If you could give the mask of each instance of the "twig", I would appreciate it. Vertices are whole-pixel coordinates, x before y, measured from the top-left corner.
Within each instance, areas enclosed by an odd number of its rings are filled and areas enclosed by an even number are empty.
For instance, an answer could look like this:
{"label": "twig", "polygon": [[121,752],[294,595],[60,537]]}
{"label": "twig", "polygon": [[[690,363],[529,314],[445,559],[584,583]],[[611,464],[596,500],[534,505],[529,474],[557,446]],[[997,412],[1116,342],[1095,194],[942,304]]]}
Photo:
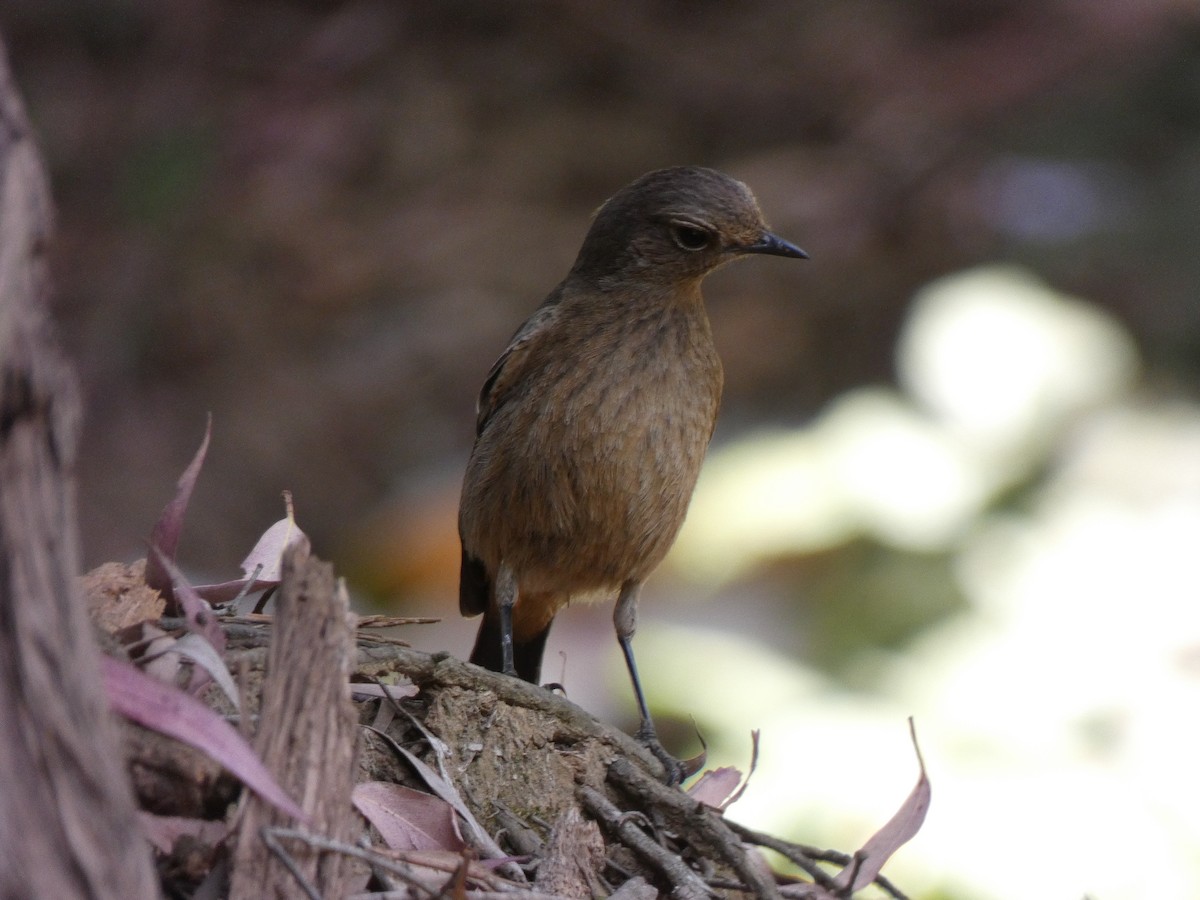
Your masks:
{"label": "twig", "polygon": [[732,821],[726,820],[727,826],[744,841],[768,848],[782,855],[801,869],[822,887],[832,892],[837,890],[834,879],[817,864],[822,858],[823,851],[803,845],[791,843],[764,833],[758,832]]}
{"label": "twig", "polygon": [[[832,878],[816,864],[821,861],[845,867],[851,865],[855,859],[853,855],[830,849],[824,849],[786,841],[727,820],[726,824],[745,841],[773,850],[779,853],[805,871],[821,886],[831,891],[837,890]],[[880,875],[872,882],[896,900],[907,900],[907,896],[884,876]]]}
{"label": "twig", "polygon": [[283,849],[278,842],[273,829],[269,826],[264,826],[258,830],[263,843],[287,870],[310,900],[323,900],[320,893],[299,868],[292,856]]}
{"label": "twig", "polygon": [[235,610],[239,607],[237,606],[249,595],[251,586],[256,583],[264,567],[260,561],[255,567],[252,572],[247,578],[243,586],[236,596],[222,605],[224,609]]}
{"label": "twig", "polygon": [[[412,874],[407,864],[392,859],[378,852],[312,834],[296,829],[274,826],[265,826],[260,832],[265,843],[271,841],[268,845],[278,855],[283,852],[278,848],[277,838],[297,839],[313,849],[340,854],[359,859],[371,866],[376,866],[396,876],[406,884],[433,897],[441,889],[430,886]],[[302,888],[306,882],[301,881]]]}
{"label": "twig", "polygon": [[579,785],[575,793],[587,811],[597,819],[607,830],[644,860],[673,885],[672,895],[678,900],[698,900],[714,895],[703,880],[676,855],[666,850],[637,827],[630,816],[623,813],[598,791],[585,785]]}
{"label": "twig", "polygon": [[624,758],[617,758],[609,765],[608,778],[624,790],[645,804],[665,815],[676,831],[687,836],[692,843],[698,844],[703,855],[718,857],[734,870],[756,897],[766,900],[779,900],[780,895],[773,879],[765,875],[760,867],[755,865],[740,841],[716,811],[676,789],[666,787]]}

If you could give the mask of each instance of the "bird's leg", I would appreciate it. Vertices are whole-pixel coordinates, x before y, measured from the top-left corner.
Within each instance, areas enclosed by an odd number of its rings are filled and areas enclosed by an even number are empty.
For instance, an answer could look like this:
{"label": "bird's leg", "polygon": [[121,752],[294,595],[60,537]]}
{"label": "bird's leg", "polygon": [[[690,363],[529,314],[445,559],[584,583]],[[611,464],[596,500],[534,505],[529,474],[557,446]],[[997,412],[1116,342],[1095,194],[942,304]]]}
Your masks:
{"label": "bird's leg", "polygon": [[666,784],[673,786],[682,780],[684,770],[681,762],[669,754],[659,741],[642,689],[632,648],[632,639],[636,631],[637,607],[641,582],[631,581],[624,584],[617,599],[614,611],[614,624],[618,641],[623,652],[638,706],[641,722],[635,738],[653,754],[663,765],[666,775]]}
{"label": "bird's leg", "polygon": [[506,675],[517,677],[514,661],[512,612],[517,599],[517,586],[515,576],[511,568],[506,563],[500,562],[495,583],[495,595],[499,613],[502,657],[502,672]]}

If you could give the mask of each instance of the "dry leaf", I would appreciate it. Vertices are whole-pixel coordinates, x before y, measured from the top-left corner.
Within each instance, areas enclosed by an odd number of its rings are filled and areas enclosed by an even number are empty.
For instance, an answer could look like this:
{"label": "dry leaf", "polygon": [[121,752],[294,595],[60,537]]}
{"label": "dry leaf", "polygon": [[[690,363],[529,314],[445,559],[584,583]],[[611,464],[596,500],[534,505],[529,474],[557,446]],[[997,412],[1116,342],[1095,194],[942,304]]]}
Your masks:
{"label": "dry leaf", "polygon": [[204,437],[196,454],[177,482],[176,494],[165,506],[154,527],[150,540],[151,548],[157,548],[161,556],[151,552],[147,560],[146,571],[146,582],[149,587],[159,590],[171,606],[174,600],[172,580],[169,572],[161,563],[163,559],[174,562],[190,497],[205,459],[211,436],[212,418],[210,413],[207,422]]}
{"label": "dry leaf", "polygon": [[368,782],[355,785],[351,801],[379,832],[386,844],[394,850],[461,850],[467,847],[458,832],[454,812],[449,804],[437,797],[401,785],[383,782]]}
{"label": "dry leaf", "polygon": [[102,667],[106,693],[113,710],[124,717],[197,748],[217,761],[263,798],[294,818],[306,821],[307,817],[282,789],[243,737],[222,717],[189,695],[172,686],[160,682],[127,663],[103,656]]}
{"label": "dry leaf", "polygon": [[918,832],[923,823],[931,801],[931,788],[917,741],[914,722],[909,718],[910,734],[919,765],[919,778],[911,793],[890,821],[873,835],[855,855],[855,863],[845,869],[834,882],[845,894],[851,894],[873,882],[888,859]]}

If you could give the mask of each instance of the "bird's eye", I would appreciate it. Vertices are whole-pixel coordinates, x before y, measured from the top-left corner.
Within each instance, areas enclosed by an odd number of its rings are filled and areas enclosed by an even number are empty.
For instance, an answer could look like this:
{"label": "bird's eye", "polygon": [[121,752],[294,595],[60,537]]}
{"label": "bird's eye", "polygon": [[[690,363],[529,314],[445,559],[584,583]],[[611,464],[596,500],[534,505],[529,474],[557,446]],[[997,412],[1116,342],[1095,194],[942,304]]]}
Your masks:
{"label": "bird's eye", "polygon": [[685,251],[694,252],[704,249],[709,246],[712,238],[711,233],[701,228],[683,224],[672,224],[671,229],[671,234],[677,245]]}

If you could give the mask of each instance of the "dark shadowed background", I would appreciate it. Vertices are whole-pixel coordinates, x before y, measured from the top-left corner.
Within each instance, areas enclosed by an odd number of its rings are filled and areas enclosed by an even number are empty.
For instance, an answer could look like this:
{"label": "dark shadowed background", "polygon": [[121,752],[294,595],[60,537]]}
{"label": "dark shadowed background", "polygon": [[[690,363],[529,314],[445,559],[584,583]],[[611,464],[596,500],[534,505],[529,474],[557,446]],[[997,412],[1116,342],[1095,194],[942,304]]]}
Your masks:
{"label": "dark shadowed background", "polygon": [[[751,184],[775,230],[811,253],[804,265],[757,260],[714,275],[705,292],[728,379],[718,449],[768,429],[805,430],[841,397],[865,385],[896,386],[896,347],[916,293],[932,280],[986,263],[1015,263],[1056,291],[1083,298],[1135,346],[1141,365],[1126,387],[1146,416],[1173,409],[1193,434],[1200,364],[1200,9],[1192,0],[1064,0],[752,2],[205,2],[201,0],[0,0],[0,27],[51,169],[59,215],[56,267],[59,318],[87,394],[81,503],[87,564],[135,558],[212,413],[215,437],[185,532],[180,561],[214,579],[231,577],[258,534],[282,514],[281,489],[294,492],[300,524],[351,580],[362,604],[455,618],[457,482],[472,438],[474,394],[508,336],[568,269],[596,205],[645,170],[683,163],[715,166]],[[650,583],[644,615],[733,634],[759,663],[772,653],[846,698],[896,683],[894,665],[920,668],[922,640],[981,607],[962,538],[914,547],[849,528],[841,538],[769,554],[719,586],[691,587],[683,564]],[[1094,846],[1059,866],[1050,896],[1186,896],[1200,889],[1195,795],[1168,825],[1134,821],[1149,853],[1174,840],[1193,847],[1156,894]],[[912,868],[925,896],[1006,896],[995,868],[1020,868],[1001,851],[939,849],[934,829]],[[1036,515],[1079,434],[1062,428],[959,532]],[[1122,717],[1107,700],[1078,713],[1086,750],[1006,794],[1053,807],[1038,780],[1073,779],[1103,756],[1133,784]],[[832,753],[871,767],[877,752],[897,759],[892,808],[908,788],[902,716],[922,704],[907,695],[883,715],[895,747],[845,727],[820,734]],[[558,634],[576,678],[615,659],[606,606],[565,613]],[[837,843],[835,812],[776,811],[805,841]],[[738,661],[721,679],[743,698],[778,676]],[[1181,658],[1187,692],[1195,691],[1199,631],[1151,660]],[[669,632],[662,645],[711,662],[735,657],[725,650]],[[618,678],[609,686],[578,685],[578,700],[597,710],[626,700]],[[660,702],[685,723],[715,700],[694,683],[688,700]],[[470,625],[412,637],[465,654]],[[1200,497],[1165,491],[1188,512],[1167,534],[1188,535]],[[1074,572],[1130,546],[1126,538],[1080,553]],[[958,731],[929,753],[956,772],[951,746],[981,740]],[[1191,491],[1200,469],[1189,448],[1170,457]],[[1001,686],[1022,663],[1016,649],[990,671]],[[825,780],[813,763],[788,762],[795,781]],[[946,811],[940,827],[951,835],[978,828]],[[1119,620],[1146,600],[1134,578]],[[1027,360],[1005,355],[992,369],[1021,372]],[[1168,587],[1195,603],[1195,581]],[[1053,645],[1074,645],[1073,618]],[[1017,722],[1027,740],[1043,723]],[[1064,811],[1055,833],[1077,827]],[[987,784],[1018,776],[982,772]]]}

